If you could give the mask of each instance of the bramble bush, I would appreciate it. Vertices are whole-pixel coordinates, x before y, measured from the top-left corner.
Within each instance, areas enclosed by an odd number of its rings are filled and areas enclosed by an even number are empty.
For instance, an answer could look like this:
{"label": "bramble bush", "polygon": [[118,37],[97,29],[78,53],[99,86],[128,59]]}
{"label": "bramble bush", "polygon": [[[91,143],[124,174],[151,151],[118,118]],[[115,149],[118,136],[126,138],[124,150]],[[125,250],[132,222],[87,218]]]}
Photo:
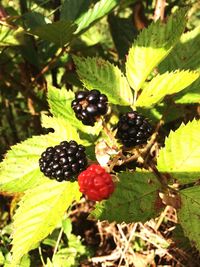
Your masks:
{"label": "bramble bush", "polygon": [[[63,87],[59,89],[54,86],[48,80],[47,89],[47,99],[51,116],[44,112],[41,113],[42,128],[51,129],[50,133],[32,137],[11,147],[0,166],[0,190],[9,195],[17,194],[19,198],[11,229],[12,243],[11,258],[8,266],[20,266],[26,258],[29,251],[39,246],[40,242],[46,238],[60,225],[70,235],[70,223],[67,215],[75,201],[79,201],[82,195],[79,190],[78,179],[57,181],[49,178],[40,170],[39,161],[42,153],[49,147],[54,147],[64,141],[74,140],[79,144],[84,146],[88,160],[88,166],[99,163],[111,176],[115,185],[114,192],[106,199],[97,202],[90,216],[100,220],[104,220],[129,223],[139,221],[144,222],[159,215],[168,204],[176,209],[179,222],[183,229],[185,234],[196,248],[200,250],[200,229],[199,225],[200,209],[200,187],[199,183],[200,167],[200,141],[199,137],[200,123],[197,116],[185,116],[181,108],[185,105],[194,108],[199,101],[199,90],[200,84],[199,69],[199,40],[199,27],[185,33],[188,9],[180,8],[169,17],[165,23],[158,21],[152,23],[140,32],[133,42],[126,56],[119,65],[99,57],[88,57],[73,55],[73,60],[79,79],[76,91],[94,89],[107,96],[108,102],[108,110],[105,116],[100,115],[93,126],[84,125],[75,115],[71,104],[77,94],[72,90],[67,90]],[[110,12],[117,5],[118,1],[110,0],[101,0],[83,14],[68,14],[68,17],[63,17],[66,12],[61,13],[61,20],[47,24],[38,13],[27,13],[26,18],[29,23],[29,33],[57,46],[57,56],[97,20]],[[136,110],[140,119],[146,117],[152,126],[152,132],[146,143],[127,147],[116,136],[120,116]],[[44,266],[62,266],[63,254],[66,248],[61,248]],[[25,32],[19,28],[17,34],[24,38]],[[85,249],[80,246],[80,255]],[[67,8],[68,0],[63,9]],[[180,118],[184,118],[180,124]]]}

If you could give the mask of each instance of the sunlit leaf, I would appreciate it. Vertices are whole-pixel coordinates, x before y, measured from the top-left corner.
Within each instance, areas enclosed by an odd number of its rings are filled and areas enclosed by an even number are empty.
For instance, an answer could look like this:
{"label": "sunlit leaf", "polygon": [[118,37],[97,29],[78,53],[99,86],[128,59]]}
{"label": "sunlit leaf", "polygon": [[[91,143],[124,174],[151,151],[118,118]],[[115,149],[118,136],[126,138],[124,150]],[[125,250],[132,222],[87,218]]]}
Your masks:
{"label": "sunlit leaf", "polygon": [[189,86],[185,89],[179,94],[174,98],[175,102],[179,104],[200,103],[200,78],[198,78],[193,84]]}
{"label": "sunlit leaf", "polygon": [[126,71],[127,77],[130,85],[134,90],[138,91],[152,70],[167,56],[174,46],[179,39],[185,27],[186,19],[185,17],[186,13],[186,9],[181,9],[171,16],[170,16],[166,24],[164,24],[159,21],[153,23],[147,28],[142,31],[134,42],[132,47],[129,51],[128,58],[127,56]]}
{"label": "sunlit leaf", "polygon": [[200,172],[200,140],[199,136],[200,128],[200,121],[196,120],[191,121],[193,122],[188,122],[185,126],[183,123],[175,132],[171,131],[168,138],[166,138],[165,142],[165,146],[161,149],[157,160],[158,170],[161,172],[167,172],[171,173],[172,177],[177,179],[181,183],[189,183],[195,181],[199,178]]}
{"label": "sunlit leaf", "polygon": [[106,94],[110,102],[114,104],[124,105],[128,105],[132,104],[133,100],[133,96],[131,90],[129,86],[126,78],[123,74],[118,67],[100,58],[91,58],[73,57],[77,68],[77,72],[80,78],[84,85],[88,89],[97,89],[102,92]]}
{"label": "sunlit leaf", "polygon": [[39,242],[52,232],[57,225],[61,220],[64,213],[74,200],[79,200],[81,195],[78,189],[77,183],[65,182],[60,183],[55,181],[50,180],[46,180],[45,182],[31,190],[26,191],[25,195],[24,195],[19,204],[20,205],[14,217],[14,221],[13,225],[14,229],[13,238],[12,244],[13,243],[12,251],[13,263],[18,263],[23,255],[27,253]]}
{"label": "sunlit leaf", "polygon": [[137,106],[146,107],[150,107],[160,102],[166,95],[170,95],[179,92],[192,83],[200,76],[197,72],[183,71],[177,71],[175,72],[167,73],[160,75],[158,75],[154,78],[145,86],[136,103]]}
{"label": "sunlit leaf", "polygon": [[78,18],[75,22],[78,26],[76,33],[80,33],[81,31],[86,29],[93,23],[109,13],[120,1],[118,0],[100,0],[91,8]]}

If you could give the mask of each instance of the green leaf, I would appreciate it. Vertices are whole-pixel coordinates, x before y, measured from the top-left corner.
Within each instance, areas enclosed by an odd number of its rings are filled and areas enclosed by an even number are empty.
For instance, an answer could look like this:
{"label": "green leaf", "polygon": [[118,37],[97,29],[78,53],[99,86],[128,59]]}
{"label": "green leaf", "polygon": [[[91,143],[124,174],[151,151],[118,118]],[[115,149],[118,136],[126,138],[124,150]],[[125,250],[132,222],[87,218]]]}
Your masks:
{"label": "green leaf", "polygon": [[129,86],[126,78],[123,74],[118,67],[100,58],[92,58],[86,57],[88,58],[78,57],[74,56],[73,58],[75,62],[77,68],[77,72],[80,78],[84,85],[88,89],[96,89],[106,94],[110,102],[114,104],[123,105],[131,105],[133,102],[133,97],[132,92]]}
{"label": "green leaf", "polygon": [[52,180],[48,180],[40,185],[31,190],[26,191],[25,195],[24,195],[19,204],[20,206],[17,211],[14,217],[14,221],[13,225],[14,229],[13,238],[13,245],[12,249],[13,263],[18,263],[23,255],[27,253],[43,239],[50,233],[52,232],[57,225],[61,220],[64,213],[72,203],[75,200],[79,200],[81,195],[78,189],[77,183],[65,182],[60,183]]}
{"label": "green leaf", "polygon": [[0,191],[6,191],[11,193],[18,192],[22,192],[29,188],[31,188],[35,186],[46,179],[40,171],[39,168],[38,161],[41,154],[52,141],[52,134],[47,136],[36,136],[25,141],[12,147],[8,152],[4,160],[0,165]]}
{"label": "green leaf", "polygon": [[200,103],[200,78],[198,78],[193,84],[189,86],[185,89],[173,99],[176,101],[174,102],[180,104],[185,104],[190,103],[188,104],[195,103]]}
{"label": "green leaf", "polygon": [[119,174],[120,181],[118,182],[115,190],[111,197],[107,200],[100,203],[96,204],[95,210],[91,213],[98,219],[103,220],[107,220],[111,222],[115,221],[119,223],[124,222],[128,223],[136,221],[140,221],[144,222],[154,216],[158,213],[158,209],[156,205],[158,198],[158,191],[160,186],[155,178],[152,173],[146,172],[136,172],[134,173],[123,173]]}
{"label": "green leaf", "polygon": [[126,71],[128,80],[130,85],[134,90],[138,91],[148,76],[155,67],[167,56],[174,46],[179,39],[184,29],[186,21],[185,15],[187,10],[185,9],[181,9],[171,16],[170,16],[166,24],[164,24],[159,21],[153,23],[146,29],[142,30],[129,52],[126,65]]}
{"label": "green leaf", "polygon": [[90,0],[64,0],[63,5],[62,3],[60,15],[61,20],[71,20],[73,21],[78,18],[81,14],[86,12],[89,7],[89,6],[91,2]]}
{"label": "green leaf", "polygon": [[188,183],[196,181],[199,177],[200,173],[200,140],[199,136],[200,128],[200,121],[194,120],[192,122],[188,122],[186,125],[182,124],[175,132],[171,131],[168,138],[166,138],[165,143],[165,147],[161,149],[157,160],[157,164],[159,172],[167,172],[172,174],[172,177],[177,179],[179,183]]}
{"label": "green leaf", "polygon": [[79,135],[77,131],[77,128],[73,127],[70,123],[63,118],[61,117],[51,117],[44,114],[43,113],[41,118],[42,124],[42,126],[45,128],[53,128],[55,132],[54,136],[55,135],[57,135],[59,140],[62,135],[62,138],[66,138],[64,139],[68,141],[73,140],[74,140],[78,143],[84,145],[89,145],[88,141],[80,139]]}
{"label": "green leaf", "polygon": [[106,17],[105,17],[99,21],[92,26],[85,32],[80,36],[81,40],[83,41],[85,45],[89,46],[93,46],[99,43],[105,48],[103,49],[111,49],[113,48],[113,44],[108,23]]}
{"label": "green leaf", "polygon": [[181,225],[183,229],[185,234],[200,251],[200,229],[199,225],[200,211],[200,186],[193,186],[193,187],[185,189],[180,191],[181,199],[181,207],[178,211],[178,218]]}
{"label": "green leaf", "polygon": [[119,58],[124,60],[124,58],[128,53],[128,51],[133,42],[133,41],[136,36],[137,32],[135,28],[133,26],[132,18],[122,18],[118,16],[116,16],[111,13],[108,17],[108,21],[109,23],[110,29],[115,46],[118,52]]}
{"label": "green leaf", "polygon": [[78,142],[83,144],[87,144],[87,142],[80,139],[75,129],[69,123],[65,122],[61,119],[56,119],[45,116],[45,121],[43,116],[43,125],[53,127],[53,122],[55,127],[55,133],[51,133],[47,135],[35,136],[27,140],[12,147],[8,152],[4,160],[0,165],[0,191],[6,191],[11,193],[18,192],[23,192],[28,189],[34,187],[38,184],[47,179],[39,169],[39,165],[38,161],[42,153],[50,146],[54,146],[58,144],[62,141],[66,140],[68,141],[72,139]]}
{"label": "green leaf", "polygon": [[2,25],[0,25],[0,49],[1,47],[14,46],[18,46],[24,44],[24,32],[23,28],[20,27],[16,30],[14,30]]}
{"label": "green leaf", "polygon": [[0,251],[0,265],[2,265],[2,267],[5,261],[4,255],[3,254],[1,250]]}
{"label": "green leaf", "polygon": [[76,34],[81,32],[82,30],[86,30],[89,26],[109,13],[119,2],[119,0],[100,0],[91,8],[85,13],[78,18],[75,22],[78,26],[77,31],[76,29]]}
{"label": "green leaf", "polygon": [[161,75],[158,75],[149,82],[144,88],[136,103],[136,106],[145,107],[149,107],[153,106],[161,101],[166,95],[170,95],[179,92],[192,83],[200,76],[197,72],[185,71],[175,71],[177,72],[165,73]]}
{"label": "green leaf", "polygon": [[[45,18],[41,13],[30,11],[32,12],[28,12],[24,14],[23,13],[23,18],[25,21],[27,28],[34,29],[34,28],[42,26],[47,24],[47,18]],[[48,22],[50,22],[49,20]]]}
{"label": "green leaf", "polygon": [[74,127],[86,133],[88,133],[92,135],[97,134],[99,133],[100,129],[100,125],[97,124],[93,127],[83,125],[75,116],[73,109],[72,110],[71,105],[72,99],[73,101],[75,97],[73,92],[71,91],[67,91],[66,89],[62,88],[63,89],[58,89],[52,86],[48,86],[48,101],[50,108],[50,112],[57,118],[62,118],[66,120],[66,123],[70,124]]}
{"label": "green leaf", "polygon": [[181,36],[180,40],[172,51],[159,66],[159,70],[160,72],[171,71],[178,69],[185,69],[200,70],[200,48],[199,50],[200,44],[200,26],[198,27],[197,27],[193,30],[186,33]]}
{"label": "green leaf", "polygon": [[71,218],[66,217],[68,218],[65,218],[62,222],[62,227],[64,232],[68,239],[70,237],[72,230],[72,223],[70,219]]}
{"label": "green leaf", "polygon": [[61,47],[62,47],[68,43],[70,42],[77,27],[77,26],[72,23],[73,22],[65,21],[59,21],[44,25],[37,27],[36,27],[30,30],[30,34],[31,33],[38,36],[42,39],[47,41],[52,42]]}

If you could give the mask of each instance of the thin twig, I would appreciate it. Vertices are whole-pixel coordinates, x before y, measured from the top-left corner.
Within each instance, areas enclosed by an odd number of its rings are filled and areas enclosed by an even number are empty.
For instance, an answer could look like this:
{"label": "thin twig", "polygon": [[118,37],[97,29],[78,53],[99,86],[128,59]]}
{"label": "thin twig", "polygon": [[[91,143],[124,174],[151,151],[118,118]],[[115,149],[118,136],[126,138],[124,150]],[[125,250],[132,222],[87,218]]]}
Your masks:
{"label": "thin twig", "polygon": [[62,235],[64,230],[63,229],[62,227],[61,229],[58,236],[54,250],[53,254],[53,258],[54,257],[58,249],[60,241],[61,241]]}
{"label": "thin twig", "polygon": [[38,249],[40,258],[43,266],[47,266],[46,265],[43,258],[41,247],[39,245]]}
{"label": "thin twig", "polygon": [[120,260],[118,266],[119,267],[120,267],[122,262],[123,258],[125,258],[125,255],[130,245],[130,243],[132,239],[135,234],[136,228],[137,228],[137,224],[136,222],[131,230],[131,232],[125,246],[124,250],[122,252],[122,256],[121,254]]}
{"label": "thin twig", "polygon": [[54,63],[60,58],[58,57],[61,57],[66,50],[67,47],[62,47],[64,48],[59,48],[57,51],[57,52],[54,56],[47,64],[33,80],[32,78],[32,82],[35,83],[36,83],[38,79],[48,71],[49,71],[49,70]]}
{"label": "thin twig", "polygon": [[162,223],[169,209],[169,206],[166,206],[164,210],[161,214],[157,223],[156,222],[155,230],[157,231]]}

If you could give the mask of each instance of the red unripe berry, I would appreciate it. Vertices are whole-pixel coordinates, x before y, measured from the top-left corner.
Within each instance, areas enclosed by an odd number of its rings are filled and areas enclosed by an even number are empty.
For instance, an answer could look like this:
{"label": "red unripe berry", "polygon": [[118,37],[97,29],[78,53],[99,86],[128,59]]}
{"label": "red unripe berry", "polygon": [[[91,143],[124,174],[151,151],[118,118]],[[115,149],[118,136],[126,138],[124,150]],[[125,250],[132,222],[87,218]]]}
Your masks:
{"label": "red unripe berry", "polygon": [[99,165],[95,164],[89,166],[86,170],[79,174],[78,178],[79,190],[88,197],[89,200],[100,201],[109,198],[109,196],[113,193],[114,189],[114,183],[110,174],[106,172],[104,168]]}

